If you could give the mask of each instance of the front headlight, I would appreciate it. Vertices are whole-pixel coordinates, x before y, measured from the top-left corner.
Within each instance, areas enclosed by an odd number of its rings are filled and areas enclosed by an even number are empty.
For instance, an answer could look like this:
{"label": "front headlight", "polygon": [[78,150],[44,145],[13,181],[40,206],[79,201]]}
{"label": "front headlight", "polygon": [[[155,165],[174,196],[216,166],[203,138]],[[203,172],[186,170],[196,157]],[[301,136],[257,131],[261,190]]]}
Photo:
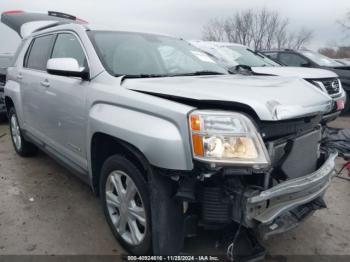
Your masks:
{"label": "front headlight", "polygon": [[241,166],[251,166],[257,169],[268,167],[270,163],[270,159],[265,146],[260,135],[257,131],[254,125],[250,119],[242,114],[216,111],[198,111],[192,112],[189,116],[189,120],[191,135],[193,154],[195,159],[211,163],[217,163]]}

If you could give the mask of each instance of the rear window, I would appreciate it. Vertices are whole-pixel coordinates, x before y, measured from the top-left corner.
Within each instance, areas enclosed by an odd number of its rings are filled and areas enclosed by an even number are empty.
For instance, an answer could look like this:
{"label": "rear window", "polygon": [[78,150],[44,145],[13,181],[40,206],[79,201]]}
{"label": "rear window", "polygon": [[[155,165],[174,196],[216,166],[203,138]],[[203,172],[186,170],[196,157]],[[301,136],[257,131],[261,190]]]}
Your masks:
{"label": "rear window", "polygon": [[34,39],[29,50],[27,54],[25,63],[25,67],[38,70],[46,71],[46,68],[47,62],[49,58],[53,40],[54,39],[54,35],[49,35],[40,37]]}

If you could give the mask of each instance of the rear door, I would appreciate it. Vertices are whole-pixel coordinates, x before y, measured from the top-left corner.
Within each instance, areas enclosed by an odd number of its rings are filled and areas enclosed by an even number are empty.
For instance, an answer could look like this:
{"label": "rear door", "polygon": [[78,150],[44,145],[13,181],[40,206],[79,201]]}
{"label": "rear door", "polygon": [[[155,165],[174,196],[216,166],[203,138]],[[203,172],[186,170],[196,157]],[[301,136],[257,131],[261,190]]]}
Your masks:
{"label": "rear door", "polygon": [[25,128],[42,141],[47,141],[45,130],[46,130],[46,124],[44,120],[49,112],[47,110],[44,106],[45,102],[45,97],[47,77],[46,67],[47,61],[50,55],[55,35],[52,34],[48,35],[40,36],[33,39],[26,53],[22,68],[19,69],[17,77],[21,84],[22,102]]}

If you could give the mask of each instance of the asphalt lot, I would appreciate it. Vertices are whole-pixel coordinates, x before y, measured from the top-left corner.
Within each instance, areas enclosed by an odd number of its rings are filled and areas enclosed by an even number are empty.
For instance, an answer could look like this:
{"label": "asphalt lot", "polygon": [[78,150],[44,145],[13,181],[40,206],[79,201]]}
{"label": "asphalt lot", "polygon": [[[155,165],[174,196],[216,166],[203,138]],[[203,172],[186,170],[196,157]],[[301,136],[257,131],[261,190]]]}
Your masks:
{"label": "asphalt lot", "polygon": [[[23,255],[28,254],[71,255],[82,254],[107,255],[126,254],[114,239],[105,221],[99,202],[88,186],[72,175],[64,168],[41,152],[37,157],[24,159],[17,156],[14,151],[10,140],[8,128],[5,124],[0,124],[0,255]],[[335,178],[333,183],[326,195],[327,208],[318,212],[297,228],[287,233],[273,237],[264,243],[271,255],[310,255],[314,254],[331,255],[350,255],[350,207],[350,182]],[[186,251],[190,253],[216,253],[214,246],[216,242],[210,234],[202,233],[201,237],[187,240],[186,245]],[[350,115],[339,119],[332,125],[350,128]]]}

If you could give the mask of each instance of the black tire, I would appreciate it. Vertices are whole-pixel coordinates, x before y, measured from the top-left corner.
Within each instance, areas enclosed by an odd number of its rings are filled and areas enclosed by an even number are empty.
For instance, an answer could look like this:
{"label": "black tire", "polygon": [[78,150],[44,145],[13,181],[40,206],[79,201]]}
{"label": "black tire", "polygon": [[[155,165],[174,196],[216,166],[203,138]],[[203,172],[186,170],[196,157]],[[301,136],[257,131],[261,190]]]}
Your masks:
{"label": "black tire", "polygon": [[349,93],[350,91],[347,91],[346,96],[346,100],[345,107],[342,113],[344,115],[350,114],[350,95]]}
{"label": "black tire", "polygon": [[6,114],[0,114],[0,124],[3,123],[5,123],[7,121],[7,117]]}
{"label": "black tire", "polygon": [[[29,142],[23,137],[22,132],[19,125],[17,115],[14,107],[12,107],[9,112],[9,123],[11,138],[14,148],[17,154],[23,157],[29,157],[35,155],[37,152],[37,148],[33,144]],[[15,116],[15,120],[19,128],[18,127],[18,131],[21,141],[20,146],[16,145],[13,134],[13,125],[12,121],[11,121]]]}
{"label": "black tire", "polygon": [[[152,253],[152,240],[151,217],[150,200],[148,187],[144,177],[142,173],[133,163],[123,156],[119,155],[115,155],[108,158],[104,163],[101,171],[100,182],[100,195],[104,213],[107,221],[111,229],[114,236],[119,242],[130,254],[137,255],[147,255]],[[125,241],[122,237],[118,232],[113,223],[111,219],[107,205],[106,196],[106,191],[107,181],[110,174],[116,171],[121,171],[127,174],[132,180],[135,184],[142,201],[144,208],[146,216],[146,221],[147,229],[144,236],[143,240],[137,245],[132,245]]]}

